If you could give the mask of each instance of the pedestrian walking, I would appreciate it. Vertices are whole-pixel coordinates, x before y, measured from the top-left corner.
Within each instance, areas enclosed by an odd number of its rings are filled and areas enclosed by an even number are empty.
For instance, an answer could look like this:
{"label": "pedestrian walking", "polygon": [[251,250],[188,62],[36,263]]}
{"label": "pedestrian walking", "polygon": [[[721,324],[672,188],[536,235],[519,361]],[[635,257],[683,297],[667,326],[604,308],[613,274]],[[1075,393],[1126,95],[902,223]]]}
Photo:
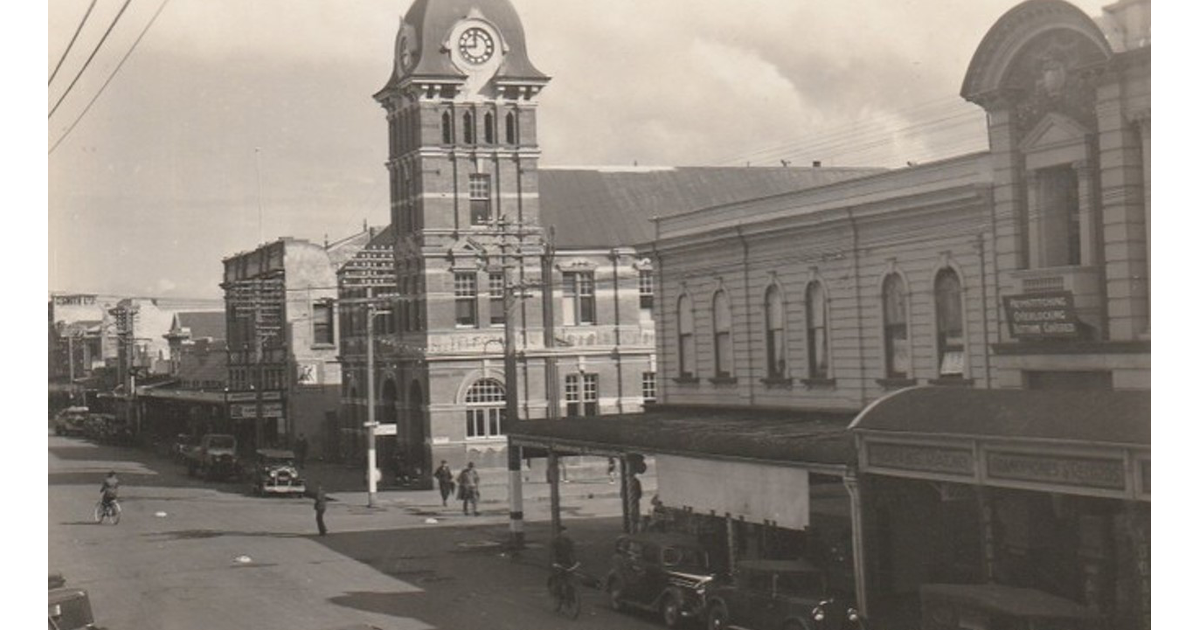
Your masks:
{"label": "pedestrian walking", "polygon": [[437,480],[443,504],[443,506],[447,506],[448,498],[454,493],[455,487],[454,476],[446,460],[442,460],[440,465],[434,474],[436,480]]}
{"label": "pedestrian walking", "polygon": [[304,469],[308,450],[308,441],[304,432],[300,432],[294,447],[297,464],[300,469]]}
{"label": "pedestrian walking", "polygon": [[460,472],[458,476],[458,496],[463,502],[463,511],[464,515],[468,514],[468,507],[473,515],[478,515],[479,481],[479,474],[475,467],[474,462],[468,462],[467,467]]}
{"label": "pedestrian walking", "polygon": [[607,473],[609,480],[609,485],[615,484],[616,476],[616,459],[613,457],[609,457],[607,465]]}
{"label": "pedestrian walking", "polygon": [[324,520],[324,516],[326,509],[326,497],[322,486],[319,482],[316,487],[314,504],[314,508],[316,516],[316,521],[320,536],[325,536],[328,532]]}

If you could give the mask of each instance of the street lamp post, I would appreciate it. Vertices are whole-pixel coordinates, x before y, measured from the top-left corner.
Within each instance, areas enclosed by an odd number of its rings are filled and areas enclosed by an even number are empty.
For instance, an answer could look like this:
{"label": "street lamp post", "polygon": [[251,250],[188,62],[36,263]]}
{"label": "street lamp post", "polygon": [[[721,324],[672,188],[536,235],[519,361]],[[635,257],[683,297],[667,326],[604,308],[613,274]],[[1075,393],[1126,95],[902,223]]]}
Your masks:
{"label": "street lamp post", "polygon": [[374,372],[374,343],[373,332],[374,306],[369,301],[366,305],[367,315],[367,346],[366,350],[367,372],[367,421],[365,425],[367,432],[367,480],[368,484],[367,503],[368,507],[376,508],[377,484],[376,439],[376,429],[378,425],[375,416]]}

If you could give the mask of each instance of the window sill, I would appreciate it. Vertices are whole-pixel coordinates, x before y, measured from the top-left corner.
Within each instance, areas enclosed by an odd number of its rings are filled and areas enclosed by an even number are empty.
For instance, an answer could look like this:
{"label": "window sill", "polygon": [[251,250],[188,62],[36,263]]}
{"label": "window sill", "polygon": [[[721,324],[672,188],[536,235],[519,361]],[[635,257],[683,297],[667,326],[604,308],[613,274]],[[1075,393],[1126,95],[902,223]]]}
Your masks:
{"label": "window sill", "polygon": [[736,377],[728,376],[716,376],[708,379],[710,383],[717,385],[724,385],[735,384],[739,381]]}
{"label": "window sill", "polygon": [[790,389],[794,383],[794,379],[781,377],[769,377],[767,378],[760,379],[760,382],[765,385],[768,389],[781,388],[785,388]]}
{"label": "window sill", "polygon": [[333,349],[337,348],[337,345],[333,343],[327,343],[321,342],[323,343],[314,343],[309,346],[313,349]]}
{"label": "window sill", "polygon": [[808,389],[827,388],[836,388],[836,379],[832,378],[808,378],[800,380]]}
{"label": "window sill", "polygon": [[883,378],[879,379],[876,379],[876,383],[885,389],[902,389],[900,388],[915,386],[917,383],[916,379],[908,378]]}
{"label": "window sill", "polygon": [[960,386],[969,387],[974,385],[974,379],[958,377],[942,377],[944,378],[928,379],[926,381],[928,385],[942,386]]}
{"label": "window sill", "polygon": [[700,382],[700,378],[693,376],[680,376],[672,379],[675,383],[682,384],[696,384]]}

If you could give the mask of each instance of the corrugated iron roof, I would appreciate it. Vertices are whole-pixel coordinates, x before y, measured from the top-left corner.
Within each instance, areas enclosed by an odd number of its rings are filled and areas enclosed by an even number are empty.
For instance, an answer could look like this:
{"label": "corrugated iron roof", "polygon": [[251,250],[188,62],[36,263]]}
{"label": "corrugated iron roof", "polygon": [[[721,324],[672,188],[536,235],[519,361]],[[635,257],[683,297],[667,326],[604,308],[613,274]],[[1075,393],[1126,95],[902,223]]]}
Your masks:
{"label": "corrugated iron roof", "polygon": [[847,428],[854,414],[848,413],[786,410],[672,407],[639,414],[606,415],[581,418],[522,420],[509,430],[509,439],[546,445],[553,444],[568,450],[572,447],[608,448],[620,452],[728,457],[794,464],[852,465],[855,457],[852,437]]}
{"label": "corrugated iron roof", "polygon": [[549,167],[539,170],[539,196],[542,225],[555,228],[555,244],[557,248],[579,249],[642,245],[654,240],[653,217],[663,217],[698,209],[797,191],[882,172],[887,169],[827,167],[805,168],[779,167],[569,168]]}
{"label": "corrugated iron roof", "polygon": [[1065,391],[1005,389],[993,390],[953,387],[922,386],[899,391],[880,399],[861,413],[852,426],[853,430],[862,430],[972,437],[990,437],[1150,446],[1151,430],[1150,421],[1151,401],[1150,391]]}

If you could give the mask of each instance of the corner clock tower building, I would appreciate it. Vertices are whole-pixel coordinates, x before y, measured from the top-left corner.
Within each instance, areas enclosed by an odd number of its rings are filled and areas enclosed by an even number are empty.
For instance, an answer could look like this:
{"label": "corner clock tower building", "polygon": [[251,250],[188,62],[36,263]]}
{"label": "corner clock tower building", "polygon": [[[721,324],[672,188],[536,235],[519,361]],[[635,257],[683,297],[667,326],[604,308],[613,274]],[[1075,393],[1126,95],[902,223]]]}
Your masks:
{"label": "corner clock tower building", "polygon": [[[522,417],[546,417],[548,407],[545,395],[549,366],[532,358],[546,345],[541,280],[547,242],[539,219],[536,117],[537,94],[550,80],[528,60],[522,23],[509,0],[416,0],[403,18],[396,39],[394,69],[385,86],[374,97],[385,108],[388,125],[391,223],[395,232],[394,257],[398,295],[385,306],[393,312],[396,332],[377,341],[376,405],[396,409],[396,448],[405,465],[427,475],[441,458],[458,465],[471,458],[483,465],[504,465],[505,396],[515,385]],[[520,358],[516,383],[506,383],[503,367],[505,318],[512,318],[514,350]],[[346,382],[347,391],[366,392],[365,383]],[[381,400],[379,392],[392,392],[393,400]],[[504,291],[514,296],[505,309]]]}

